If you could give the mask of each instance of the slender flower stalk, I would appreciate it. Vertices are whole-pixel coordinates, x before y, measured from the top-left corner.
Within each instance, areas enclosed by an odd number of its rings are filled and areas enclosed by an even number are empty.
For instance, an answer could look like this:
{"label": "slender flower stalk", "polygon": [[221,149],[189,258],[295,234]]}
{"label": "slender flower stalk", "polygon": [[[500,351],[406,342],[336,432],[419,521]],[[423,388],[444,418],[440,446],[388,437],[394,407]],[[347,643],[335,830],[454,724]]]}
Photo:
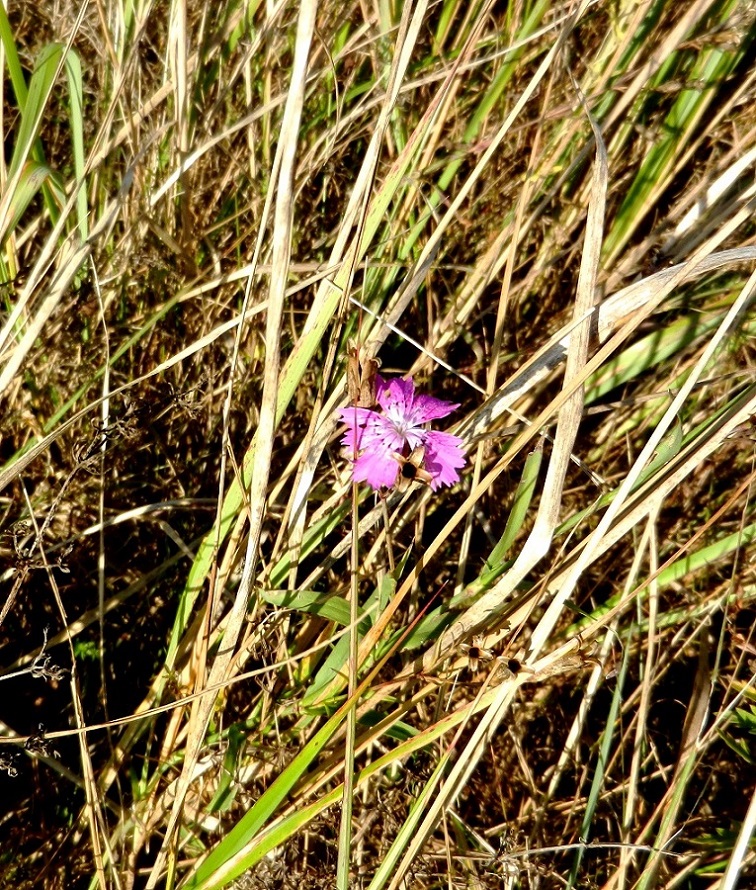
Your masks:
{"label": "slender flower stalk", "polygon": [[418,472],[417,478],[426,481],[434,491],[443,486],[450,486],[459,480],[459,469],[466,463],[462,440],[453,434],[427,429],[428,422],[447,416],[459,406],[431,396],[416,393],[413,379],[394,378],[388,381],[376,374],[376,409],[350,406],[341,410],[341,418],[348,427],[341,441],[354,458],[353,477],[356,482],[366,482],[375,490],[392,487],[397,483],[400,472],[411,459],[412,465]]}

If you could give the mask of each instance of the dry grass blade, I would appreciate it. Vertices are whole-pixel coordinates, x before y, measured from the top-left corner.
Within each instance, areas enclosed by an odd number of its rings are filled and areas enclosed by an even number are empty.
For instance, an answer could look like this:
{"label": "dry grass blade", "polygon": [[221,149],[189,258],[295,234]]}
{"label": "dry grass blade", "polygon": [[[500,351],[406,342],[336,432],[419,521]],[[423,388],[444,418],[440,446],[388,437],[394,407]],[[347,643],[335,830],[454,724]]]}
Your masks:
{"label": "dry grass blade", "polygon": [[704,631],[699,642],[699,657],[692,697],[687,709],[681,748],[675,770],[671,780],[668,793],[648,822],[647,833],[658,819],[660,825],[654,846],[654,851],[638,883],[639,890],[648,890],[658,885],[658,877],[664,850],[671,838],[698,755],[697,745],[702,735],[709,709],[711,693],[711,683],[707,644]]}
{"label": "dry grass blade", "polygon": [[[469,616],[471,626],[483,623],[486,608],[495,613],[507,597],[548,552],[554,531],[558,523],[566,472],[577,434],[583,408],[583,389],[580,377],[587,359],[591,334],[591,320],[596,301],[596,286],[601,250],[608,175],[606,152],[599,129],[588,111],[588,115],[596,142],[596,157],[574,313],[573,326],[569,336],[563,390],[566,397],[559,407],[553,452],[534,526],[515,563],[508,572],[505,579],[492,590],[486,599],[478,603],[478,614]],[[584,98],[579,93],[581,102],[585,108]],[[450,633],[460,632],[458,627]]]}
{"label": "dry grass blade", "polygon": [[[508,574],[502,582],[475,603],[450,629],[439,648],[443,650],[452,642],[467,636],[484,625],[490,616],[494,616],[501,611],[502,603],[507,591],[511,591],[522,578]],[[526,368],[506,390],[506,397],[487,403],[484,414],[486,425],[505,408],[509,401],[525,392],[565,356],[563,342],[569,343],[571,333],[551,347],[547,347],[539,360]],[[660,291],[650,291],[648,282],[628,289],[628,305],[643,306],[652,295],[655,303],[678,283],[695,272],[698,264],[695,259],[689,263],[657,274]],[[608,527],[621,505],[621,496],[632,488],[645,464],[656,449],[666,431],[667,426],[660,426],[644,450],[644,463],[636,463],[635,471],[626,478],[606,522]],[[581,381],[594,369],[600,367],[606,355],[611,353],[613,346],[611,342],[593,358],[581,375]],[[667,411],[667,424],[673,422],[683,398],[678,395],[675,406]],[[730,315],[729,323],[733,322],[752,297],[746,292],[738,309]],[[599,331],[606,330],[602,322],[613,316],[619,303],[615,302],[611,310],[604,315],[599,314]],[[718,266],[725,257],[709,257],[709,268]],[[546,419],[545,415],[534,420],[531,430],[535,431]],[[637,314],[625,326],[625,330],[638,324],[640,320]],[[728,260],[750,257],[750,251],[745,254],[739,253]],[[710,349],[705,360],[699,366],[703,369],[714,350]],[[627,335],[621,331],[616,336],[617,341]],[[532,437],[532,432],[523,436]]]}
{"label": "dry grass blade", "polygon": [[[743,309],[752,299],[756,285],[756,273],[754,273],[733,305],[718,332],[710,341],[686,383],[672,402],[664,417],[652,435],[620,487],[617,496],[602,518],[596,530],[590,537],[570,574],[563,584],[558,597],[551,602],[542,622],[533,634],[532,647],[537,654],[545,643],[551,631],[551,625],[563,603],[571,593],[583,568],[594,555],[604,534],[608,531],[624,503],[624,495],[629,493],[643,468],[651,458],[669,428],[674,422],[684,401],[705,369],[711,362],[729,329]],[[733,418],[732,427],[725,427],[713,441],[708,442],[706,447],[717,448],[739,421]],[[752,398],[744,411],[745,416],[751,415],[754,402]],[[649,500],[654,504],[659,496],[658,491],[650,495]]]}
{"label": "dry grass blade", "polygon": [[0,641],[3,700],[0,724],[0,889],[73,888],[392,888],[695,887],[753,881],[754,802],[742,795],[756,762],[754,428],[756,388],[753,65],[756,13],[735,0],[608,2],[277,3],[193,5],[17,4],[0,11],[7,155],[0,159],[0,399]]}
{"label": "dry grass blade", "polygon": [[[243,624],[257,561],[275,433],[280,365],[280,337],[285,295],[287,286],[292,232],[292,186],[309,54],[315,23],[315,6],[306,2],[300,9],[291,84],[282,122],[279,142],[280,170],[277,182],[273,237],[273,263],[267,308],[264,386],[257,431],[252,482],[249,494],[249,529],[241,583],[225,629],[222,648],[214,660],[207,681],[212,687],[226,677]],[[162,849],[156,860],[147,887],[155,887],[163,878],[163,869],[174,842],[174,836],[183,811],[184,802],[201,752],[202,744],[215,699],[214,693],[195,701],[189,721],[189,732],[181,777],[177,787]]]}
{"label": "dry grass blade", "polygon": [[756,791],[751,797],[746,817],[743,822],[733,854],[728,863],[727,868],[720,885],[721,890],[735,890],[741,869],[745,866],[748,851],[756,826]]}

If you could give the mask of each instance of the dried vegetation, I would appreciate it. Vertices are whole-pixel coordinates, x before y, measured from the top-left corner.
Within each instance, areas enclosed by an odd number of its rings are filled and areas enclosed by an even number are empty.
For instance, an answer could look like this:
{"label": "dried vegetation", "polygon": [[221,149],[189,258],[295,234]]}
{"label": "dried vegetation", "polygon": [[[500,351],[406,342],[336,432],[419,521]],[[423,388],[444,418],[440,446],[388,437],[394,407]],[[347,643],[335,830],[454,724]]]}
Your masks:
{"label": "dried vegetation", "polygon": [[[27,888],[558,888],[730,888],[756,881],[754,562],[754,217],[756,8],[750,0],[418,3],[83,3],[0,6],[4,94],[0,213],[2,297],[0,348],[0,680],[0,887]],[[450,428],[469,443],[469,463],[459,486],[433,494],[421,486],[383,498],[352,486],[337,441],[349,339],[382,361],[382,373],[413,374],[420,387],[461,405]]]}

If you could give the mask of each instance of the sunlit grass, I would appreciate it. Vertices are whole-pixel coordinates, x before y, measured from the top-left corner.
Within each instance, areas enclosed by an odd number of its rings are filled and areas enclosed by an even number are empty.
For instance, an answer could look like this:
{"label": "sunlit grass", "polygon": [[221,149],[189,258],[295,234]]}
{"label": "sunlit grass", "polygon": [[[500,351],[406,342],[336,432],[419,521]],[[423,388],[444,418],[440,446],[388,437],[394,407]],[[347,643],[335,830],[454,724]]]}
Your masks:
{"label": "sunlit grass", "polygon": [[[0,14],[5,76],[1,341],[3,558],[0,774],[6,804],[0,870],[8,887],[582,887],[733,887],[752,876],[753,570],[754,260],[753,9],[742,3],[448,3],[434,5],[101,5],[90,10]],[[420,390],[460,405],[445,427],[465,439],[469,463],[456,487],[375,493],[353,483],[339,442],[349,340],[380,360],[384,376],[412,374]]]}

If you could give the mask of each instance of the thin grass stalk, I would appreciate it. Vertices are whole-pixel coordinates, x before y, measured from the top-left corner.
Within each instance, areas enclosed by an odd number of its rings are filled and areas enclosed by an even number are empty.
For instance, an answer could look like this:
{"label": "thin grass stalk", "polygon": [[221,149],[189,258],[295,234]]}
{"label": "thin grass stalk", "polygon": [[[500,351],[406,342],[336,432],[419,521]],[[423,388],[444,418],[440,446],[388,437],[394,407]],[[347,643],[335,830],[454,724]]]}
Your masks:
{"label": "thin grass stalk", "polygon": [[[592,534],[593,541],[604,533],[619,512],[623,497],[627,496],[639,477],[643,466],[649,459],[666,433],[669,425],[675,422],[680,405],[694,384],[694,377],[690,377],[664,416],[663,422],[658,426],[637,460],[632,471],[623,481],[599,526]],[[496,585],[455,622],[442,639],[439,648],[443,649],[449,646],[453,641],[470,633],[484,624],[489,617],[499,609],[503,600],[514,586],[508,575]],[[587,364],[573,385],[579,385],[615,351],[616,347],[641,320],[636,316],[625,324],[599,351]],[[658,279],[666,280],[660,292],[655,295],[654,302],[660,301],[686,274],[688,268],[695,267],[707,250],[704,245],[690,261]],[[534,428],[539,428],[567,396],[564,392],[533,423]],[[720,333],[732,323],[737,315],[731,310],[720,328]],[[706,360],[697,362],[698,374],[702,371],[711,355],[707,355]],[[560,607],[554,606],[548,622],[554,622]],[[749,297],[741,295],[742,306],[748,302]],[[590,551],[590,543],[581,550],[584,554]],[[580,571],[576,569],[572,579],[574,584]],[[526,438],[533,434],[527,430],[521,437]],[[566,588],[562,596],[566,599],[570,595]],[[546,642],[537,636],[539,646]],[[547,632],[542,629],[541,634],[545,638]],[[647,304],[644,314],[650,310]],[[512,450],[519,446],[517,441]],[[725,236],[720,232],[720,240]]]}
{"label": "thin grass stalk", "polygon": [[[658,544],[656,540],[655,527],[658,518],[656,514],[650,514],[643,538],[647,542],[650,558],[651,581],[648,586],[648,618],[642,682],[637,712],[635,733],[633,744],[627,795],[624,806],[623,821],[623,842],[631,844],[630,831],[637,821],[637,804],[642,760],[646,744],[646,735],[654,678],[657,672],[656,657],[656,636],[658,632],[657,623],[659,607],[658,562]],[[628,880],[627,875],[632,849],[629,847],[621,852],[619,868],[616,877],[616,886],[623,888]]]}
{"label": "thin grass stalk", "polygon": [[[220,682],[225,675],[244,621],[257,559],[275,432],[279,382],[281,322],[290,258],[292,214],[291,191],[296,153],[296,140],[300,122],[310,45],[315,23],[315,3],[304,3],[300,9],[291,84],[283,119],[279,147],[281,161],[273,231],[273,270],[271,277],[266,325],[266,344],[263,395],[257,432],[254,466],[249,497],[250,508],[249,531],[242,578],[225,632],[223,646],[213,662],[209,677],[210,685]],[[213,694],[195,702],[189,724],[190,732],[186,747],[184,762],[164,840],[147,883],[148,890],[156,887],[168,860],[175,861],[175,835],[215,699]]]}
{"label": "thin grass stalk", "polygon": [[[754,273],[731,308],[719,329],[713,337],[697,362],[695,370],[684,384],[666,412],[662,421],[652,434],[632,468],[621,484],[617,497],[607,509],[595,532],[591,535],[592,539],[599,540],[608,529],[623,502],[623,495],[627,494],[638,477],[642,468],[650,459],[670,425],[674,423],[681,406],[690,393],[695,383],[711,361],[721,343],[745,305],[751,300],[756,283],[756,273]],[[560,593],[550,604],[544,617],[534,632],[532,644],[533,651],[538,652],[545,643],[547,638],[565,599],[570,595],[579,576],[588,560],[592,548],[588,542]]]}

